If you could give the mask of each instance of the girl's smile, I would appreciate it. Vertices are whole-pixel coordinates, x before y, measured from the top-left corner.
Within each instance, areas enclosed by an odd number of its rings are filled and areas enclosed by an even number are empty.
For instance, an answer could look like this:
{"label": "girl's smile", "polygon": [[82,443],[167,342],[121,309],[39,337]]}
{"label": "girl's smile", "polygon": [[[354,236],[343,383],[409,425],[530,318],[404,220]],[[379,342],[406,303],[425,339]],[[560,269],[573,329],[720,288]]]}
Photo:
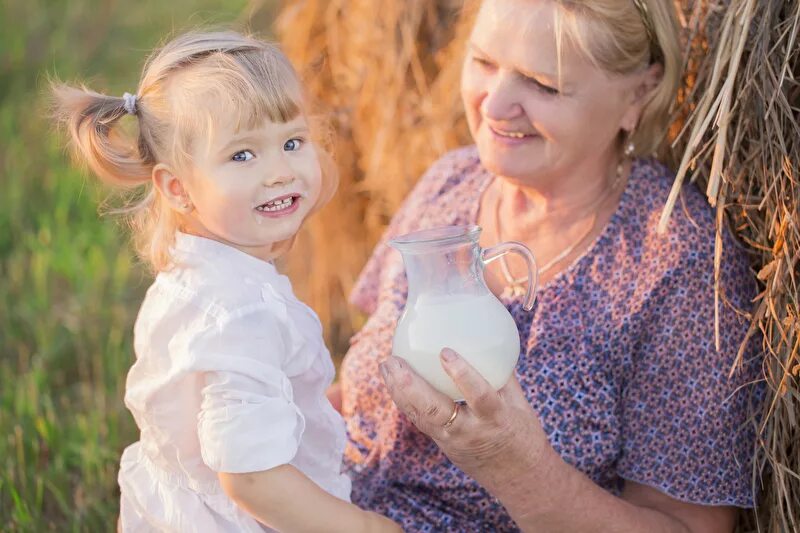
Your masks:
{"label": "girl's smile", "polygon": [[293,213],[297,211],[303,198],[301,194],[297,193],[290,193],[265,202],[259,205],[255,208],[259,216],[264,216],[270,218],[279,218]]}

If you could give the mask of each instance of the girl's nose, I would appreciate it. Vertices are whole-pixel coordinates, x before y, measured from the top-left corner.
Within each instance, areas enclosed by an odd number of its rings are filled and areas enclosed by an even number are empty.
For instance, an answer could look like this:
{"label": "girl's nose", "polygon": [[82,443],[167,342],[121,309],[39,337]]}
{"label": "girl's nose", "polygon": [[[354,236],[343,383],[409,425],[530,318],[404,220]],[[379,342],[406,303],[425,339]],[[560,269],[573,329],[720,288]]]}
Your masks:
{"label": "girl's nose", "polygon": [[278,187],[288,185],[295,180],[295,173],[290,162],[286,160],[286,157],[277,157],[264,167],[266,174],[264,177],[264,184],[268,187]]}
{"label": "girl's nose", "polygon": [[282,173],[278,174],[273,174],[266,177],[264,181],[265,185],[272,187],[289,185],[296,179],[293,175]]}
{"label": "girl's nose", "polygon": [[270,187],[285,186],[293,182],[295,178],[293,170],[289,164],[282,158],[277,158],[266,170],[266,174],[264,178],[264,184]]}
{"label": "girl's nose", "polygon": [[522,111],[522,107],[519,102],[519,93],[517,85],[511,76],[506,75],[498,76],[488,88],[486,94],[481,103],[481,112],[487,119],[500,121],[512,119],[518,117]]}

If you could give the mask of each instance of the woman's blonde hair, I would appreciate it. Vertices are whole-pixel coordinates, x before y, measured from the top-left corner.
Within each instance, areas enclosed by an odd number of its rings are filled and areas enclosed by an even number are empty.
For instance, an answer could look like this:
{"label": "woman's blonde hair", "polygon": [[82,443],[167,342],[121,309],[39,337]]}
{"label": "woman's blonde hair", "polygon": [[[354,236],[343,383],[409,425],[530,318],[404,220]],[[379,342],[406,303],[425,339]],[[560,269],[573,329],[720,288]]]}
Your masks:
{"label": "woman's blonde hair", "polygon": [[[671,0],[552,0],[557,7],[554,24],[556,29],[557,49],[562,51],[565,41],[573,44],[590,62],[609,73],[622,75],[632,73],[652,63],[660,63],[663,68],[663,75],[644,107],[636,128],[629,140],[635,145],[633,156],[650,155],[658,149],[667,131],[672,108],[682,79],[682,56],[679,25],[675,8]],[[473,13],[477,13],[484,0],[473,0],[466,6]]]}
{"label": "woman's blonde hair", "polygon": [[[132,227],[137,251],[156,271],[168,269],[172,263],[170,251],[179,227],[178,217],[153,185],[151,178],[153,167],[159,163],[167,163],[181,169],[190,164],[189,155],[193,142],[210,139],[213,134],[214,119],[210,103],[224,103],[226,108],[237,114],[239,127],[251,128],[265,120],[284,123],[308,111],[308,103],[297,74],[287,58],[275,45],[231,31],[217,32],[194,31],[178,36],[154,52],[146,62],[135,98],[135,109],[131,108],[132,98],[108,96],[92,91],[83,86],[79,88],[56,82],[52,84],[55,116],[66,127],[76,155],[104,182],[134,193],[128,206],[118,211],[127,216]],[[336,187],[337,177],[335,165],[330,157],[328,132],[319,116],[308,116],[323,174],[323,191],[314,211],[328,202]],[[135,141],[120,124],[120,119],[133,110],[138,121],[138,135]],[[277,248],[284,252],[292,242],[283,242]]]}
{"label": "woman's blonde hair", "polygon": [[629,140],[634,144],[634,156],[654,154],[657,150],[667,131],[672,108],[682,79],[682,56],[680,40],[680,28],[672,0],[557,0],[557,4],[562,8],[557,16],[557,35],[562,35],[571,41],[593,64],[613,74],[629,74],[653,63],[661,63],[663,70],[662,76],[643,108],[639,121]]}

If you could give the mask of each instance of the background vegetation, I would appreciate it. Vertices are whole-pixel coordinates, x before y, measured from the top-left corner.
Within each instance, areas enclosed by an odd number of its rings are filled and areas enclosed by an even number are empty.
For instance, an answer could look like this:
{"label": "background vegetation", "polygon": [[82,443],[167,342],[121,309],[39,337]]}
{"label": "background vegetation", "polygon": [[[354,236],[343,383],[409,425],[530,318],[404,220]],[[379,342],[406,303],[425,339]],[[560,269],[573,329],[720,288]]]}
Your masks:
{"label": "background vegetation", "polygon": [[118,224],[110,218],[99,219],[96,207],[105,194],[83,173],[71,166],[60,139],[46,118],[46,91],[48,75],[65,80],[87,80],[94,89],[114,95],[135,89],[145,55],[172,30],[208,23],[268,28],[273,1],[223,0],[188,0],[121,2],[114,0],[4,0],[0,14],[0,531],[114,531],[118,507],[117,470],[120,450],[136,438],[134,422],[122,403],[125,374],[132,361],[131,334],[133,320],[150,276],[137,263]]}

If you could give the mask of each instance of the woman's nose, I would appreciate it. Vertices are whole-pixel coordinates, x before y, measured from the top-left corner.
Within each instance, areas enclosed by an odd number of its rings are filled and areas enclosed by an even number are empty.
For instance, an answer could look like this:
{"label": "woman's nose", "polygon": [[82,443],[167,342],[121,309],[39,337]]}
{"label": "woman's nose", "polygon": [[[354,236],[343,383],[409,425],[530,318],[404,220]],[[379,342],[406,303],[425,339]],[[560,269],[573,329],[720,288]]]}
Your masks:
{"label": "woman's nose", "polygon": [[509,76],[498,76],[488,88],[485,96],[481,103],[481,111],[484,117],[494,120],[506,120],[516,118],[522,111],[522,107],[519,101],[518,89],[514,80]]}

